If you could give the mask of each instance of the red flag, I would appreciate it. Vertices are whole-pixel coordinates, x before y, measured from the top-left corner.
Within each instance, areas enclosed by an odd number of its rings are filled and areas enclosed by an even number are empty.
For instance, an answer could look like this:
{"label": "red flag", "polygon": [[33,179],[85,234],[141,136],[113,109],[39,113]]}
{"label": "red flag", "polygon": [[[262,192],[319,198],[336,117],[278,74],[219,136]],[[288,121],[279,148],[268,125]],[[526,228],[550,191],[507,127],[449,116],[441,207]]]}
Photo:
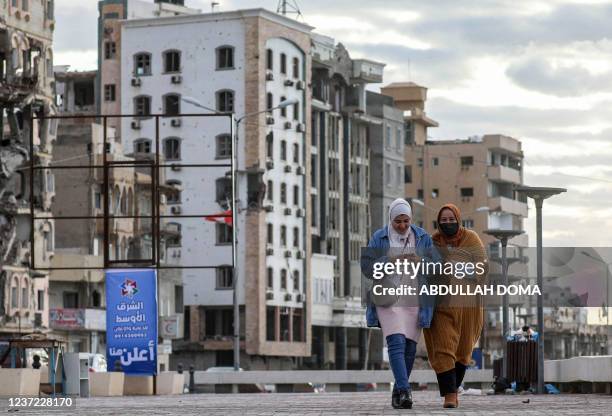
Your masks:
{"label": "red flag", "polygon": [[224,223],[229,226],[231,227],[232,225],[232,210],[228,210],[221,213],[216,214],[203,217],[207,221],[215,222],[220,223]]}

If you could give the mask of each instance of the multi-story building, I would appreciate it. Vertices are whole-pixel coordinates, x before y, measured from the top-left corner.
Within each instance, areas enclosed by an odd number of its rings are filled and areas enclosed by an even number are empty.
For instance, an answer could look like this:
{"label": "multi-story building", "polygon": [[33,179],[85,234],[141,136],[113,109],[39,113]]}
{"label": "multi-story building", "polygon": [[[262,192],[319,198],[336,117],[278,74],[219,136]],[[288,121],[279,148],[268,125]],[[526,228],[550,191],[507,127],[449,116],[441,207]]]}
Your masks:
{"label": "multi-story building", "polygon": [[[123,148],[151,152],[156,132],[150,114],[163,113],[159,126],[159,135],[165,155],[175,166],[166,172],[166,180],[183,190],[168,202],[182,231],[180,245],[175,250],[183,269],[188,338],[176,356],[177,361],[196,363],[198,368],[232,364],[232,290],[234,279],[232,272],[232,229],[227,223],[206,221],[201,217],[234,209],[237,221],[237,262],[241,329],[244,339],[241,366],[248,368],[277,368],[294,365],[290,357],[304,357],[310,355],[310,283],[307,279],[310,253],[310,221],[306,198],[310,180],[304,160],[310,160],[310,97],[305,87],[310,77],[310,26],[261,9],[190,15],[123,21],[121,32],[121,114],[136,114],[135,119],[125,119],[121,127]],[[237,207],[231,207],[231,183],[226,174],[229,168],[179,166],[202,164],[229,164],[231,153],[231,125],[228,117],[204,118],[180,117],[181,113],[202,111],[182,101],[183,96],[193,97],[205,106],[226,114],[251,115],[241,121],[237,130]],[[296,99],[296,104],[282,110],[266,111],[283,101]]]}
{"label": "multi-story building", "polygon": [[365,85],[382,81],[384,64],[366,60],[353,60],[342,44],[335,44],[334,39],[313,33],[312,66],[312,135],[310,168],[311,178],[310,199],[313,255],[312,260],[313,302],[313,352],[308,365],[318,368],[362,368],[367,358],[375,366],[382,361],[382,342],[379,331],[370,332],[365,328],[364,309],[361,304],[359,259],[361,247],[366,246],[370,235],[371,185],[370,177],[371,161],[371,134],[383,125],[380,117],[369,115]]}
{"label": "multi-story building", "polygon": [[[73,351],[99,352],[105,350],[105,338],[104,255],[106,246],[108,259],[117,263],[115,267],[133,260],[153,259],[153,224],[150,218],[154,204],[151,166],[136,165],[137,161],[150,159],[151,155],[143,152],[126,155],[121,144],[111,139],[116,136],[113,127],[107,127],[108,199],[108,234],[104,236],[104,193],[105,183],[103,165],[104,126],[96,116],[95,105],[96,91],[95,87],[96,71],[82,72],[68,72],[64,68],[56,74],[59,112],[62,116],[53,153],[53,161],[70,169],[55,169],[57,196],[52,208],[56,223],[56,244],[50,279],[50,327],[67,340],[69,349]],[[180,273],[176,270],[160,269],[158,274],[159,294],[159,320],[182,318],[182,285]],[[166,252],[179,236],[175,225],[161,221],[160,248],[160,261],[165,267],[176,260]],[[164,346],[159,355],[160,364],[168,369],[168,347]],[[177,191],[171,187],[161,186],[161,195],[172,195]],[[163,344],[170,345],[171,334],[159,333]],[[166,215],[167,207],[163,202],[160,207],[160,215]],[[82,267],[84,270],[66,270],[65,267]],[[161,171],[160,180],[165,180]]]}
{"label": "multi-story building", "polygon": [[[48,272],[41,269],[48,268],[54,251],[54,221],[50,217],[51,202],[54,195],[53,172],[48,170],[57,124],[52,120],[31,117],[54,114],[53,93],[54,84],[52,39],[55,26],[52,0],[41,2],[16,0],[0,2],[0,234],[0,338],[7,338],[35,331],[48,331]],[[30,176],[28,166],[31,162],[34,166],[34,189],[30,192]],[[31,207],[33,202],[33,214],[37,217],[31,230]],[[35,267],[41,270],[33,270],[30,265],[33,260]],[[29,148],[32,139],[33,148]]]}

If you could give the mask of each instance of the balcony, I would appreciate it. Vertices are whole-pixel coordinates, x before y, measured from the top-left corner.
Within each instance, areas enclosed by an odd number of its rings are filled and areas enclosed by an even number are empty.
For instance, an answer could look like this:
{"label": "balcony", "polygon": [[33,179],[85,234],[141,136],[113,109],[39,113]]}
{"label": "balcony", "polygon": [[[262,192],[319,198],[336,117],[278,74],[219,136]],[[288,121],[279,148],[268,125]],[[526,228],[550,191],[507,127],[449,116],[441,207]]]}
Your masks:
{"label": "balcony", "polygon": [[498,182],[507,182],[515,184],[521,184],[521,178],[520,171],[506,166],[500,165],[494,166],[487,166],[487,175],[490,180]]}
{"label": "balcony", "polygon": [[522,217],[527,217],[527,203],[501,196],[489,198],[489,202],[488,206],[490,207],[492,211],[502,211],[502,212],[521,216]]}
{"label": "balcony", "polygon": [[383,71],[385,64],[373,61],[362,59],[353,60],[353,72],[352,77],[354,80],[369,83],[381,83],[383,80]]}
{"label": "balcony", "polygon": [[485,135],[483,138],[483,142],[487,148],[491,149],[495,149],[504,150],[511,153],[518,154],[522,154],[521,142],[511,137],[500,135]]}
{"label": "balcony", "polygon": [[106,331],[106,309],[90,309],[80,308],[76,309],[66,308],[53,308],[49,310],[49,324],[52,329],[65,330],[70,331],[75,330]]}

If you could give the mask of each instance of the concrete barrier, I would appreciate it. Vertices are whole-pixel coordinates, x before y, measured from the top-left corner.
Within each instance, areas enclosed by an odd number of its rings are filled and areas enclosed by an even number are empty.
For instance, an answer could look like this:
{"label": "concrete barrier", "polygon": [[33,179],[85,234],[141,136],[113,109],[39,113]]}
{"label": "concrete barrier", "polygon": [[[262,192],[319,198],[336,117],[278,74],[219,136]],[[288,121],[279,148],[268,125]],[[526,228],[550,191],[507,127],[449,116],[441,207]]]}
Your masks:
{"label": "concrete barrier", "polygon": [[123,392],[124,396],[141,395],[154,395],[154,387],[153,376],[140,376],[130,375],[126,374],[124,380],[123,388]]}
{"label": "concrete barrier", "polygon": [[40,370],[24,368],[0,368],[0,390],[0,396],[38,396],[40,391],[41,374]]}
{"label": "concrete barrier", "polygon": [[180,374],[175,371],[170,371],[166,372],[162,372],[157,375],[156,382],[156,395],[167,395],[182,394],[184,385],[184,375]]}
{"label": "concrete barrier", "polygon": [[91,372],[89,375],[90,396],[123,396],[125,374],[121,372]]}

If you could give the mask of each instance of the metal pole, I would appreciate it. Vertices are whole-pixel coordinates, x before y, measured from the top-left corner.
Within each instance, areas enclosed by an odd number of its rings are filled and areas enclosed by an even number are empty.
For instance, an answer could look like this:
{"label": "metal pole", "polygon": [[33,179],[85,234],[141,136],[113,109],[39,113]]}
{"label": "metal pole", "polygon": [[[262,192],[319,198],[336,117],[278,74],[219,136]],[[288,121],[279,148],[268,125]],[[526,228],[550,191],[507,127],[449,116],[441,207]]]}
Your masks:
{"label": "metal pole", "polygon": [[[544,394],[544,325],[543,302],[543,298],[541,294],[537,296],[537,311],[538,333],[538,373],[537,394]],[[536,209],[537,244],[537,284],[542,294],[543,291],[543,284],[542,243],[542,213],[543,199],[539,198],[534,198]]]}
{"label": "metal pole", "polygon": [[[502,307],[503,317],[502,333],[503,351],[503,360],[502,377],[507,377],[507,366],[508,362],[507,355],[508,351],[507,340],[506,338],[509,332],[509,305],[508,294],[504,292],[503,299]],[[508,286],[507,263],[506,252],[507,242],[507,238],[501,238],[502,252],[502,268],[503,284],[506,289]]]}
{"label": "metal pole", "polygon": [[[232,113],[231,119],[232,156],[231,161],[232,189],[232,251],[233,273],[233,303],[234,325],[234,370],[239,372],[240,366],[240,327],[239,304],[238,290],[239,290],[237,259],[237,215],[238,209],[236,197],[236,188],[237,184],[236,177],[236,167],[238,162],[236,158],[237,143],[238,137],[238,127],[239,121],[236,121]],[[236,384],[232,389],[237,389]]]}

